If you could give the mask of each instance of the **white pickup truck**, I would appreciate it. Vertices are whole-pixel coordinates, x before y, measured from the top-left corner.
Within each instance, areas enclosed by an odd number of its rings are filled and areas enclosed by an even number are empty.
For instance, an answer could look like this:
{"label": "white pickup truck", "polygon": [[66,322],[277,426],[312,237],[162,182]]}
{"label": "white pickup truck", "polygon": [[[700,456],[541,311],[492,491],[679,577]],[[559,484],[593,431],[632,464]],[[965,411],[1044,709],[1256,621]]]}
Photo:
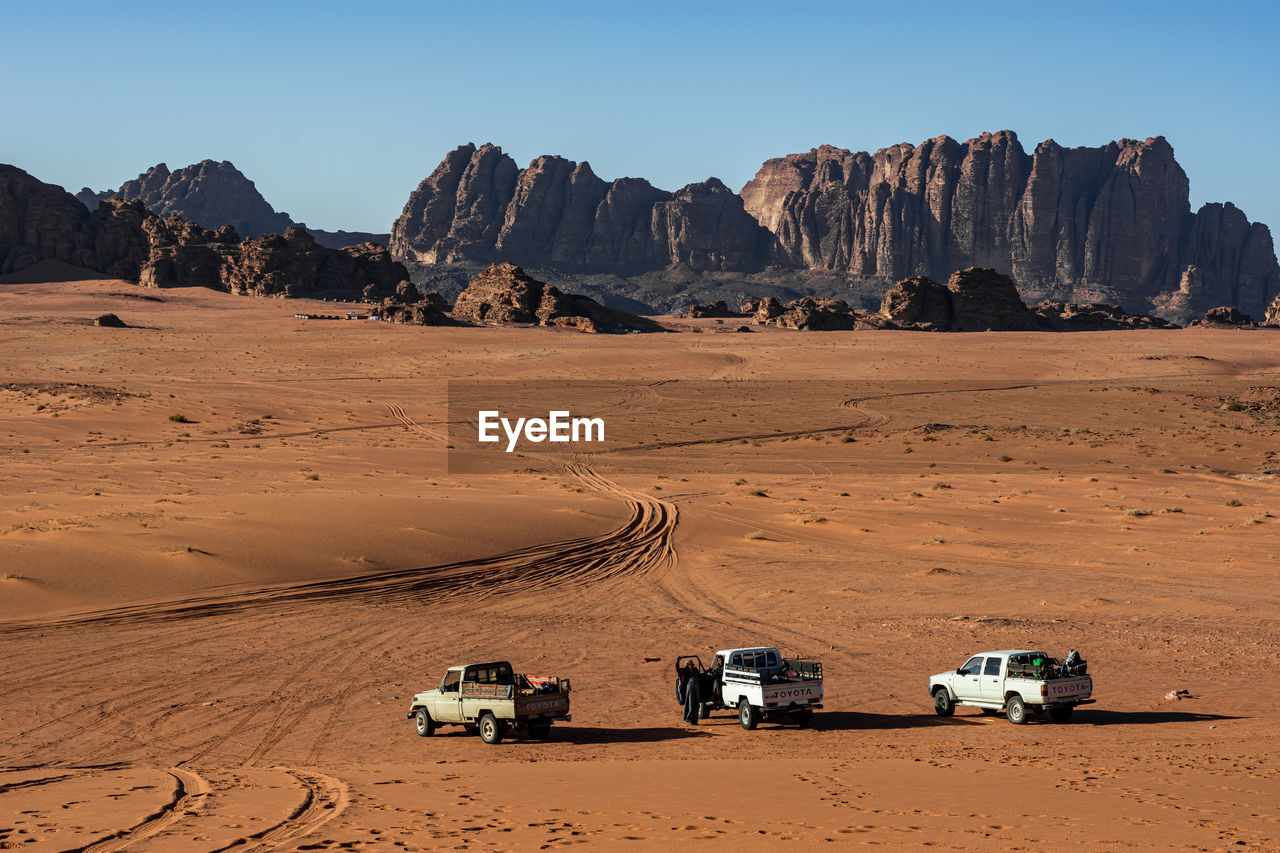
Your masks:
{"label": "white pickup truck", "polygon": [[751,647],[717,651],[711,668],[704,668],[697,655],[680,656],[676,661],[676,700],[685,705],[692,678],[696,678],[699,703],[699,718],[706,719],[712,710],[735,709],[743,729],[754,730],[762,719],[777,722],[789,721],[806,727],[812,719],[814,709],[822,708],[823,694],[822,666],[819,662],[785,658],[776,647]]}
{"label": "white pickup truck", "polygon": [[416,732],[421,737],[431,736],[440,725],[462,725],[467,731],[477,731],[484,743],[499,744],[510,727],[522,735],[543,739],[548,735],[553,721],[569,721],[570,693],[571,685],[569,679],[516,674],[508,661],[452,666],[443,676],[439,687],[416,694],[406,717],[413,720]]}
{"label": "white pickup truck", "polygon": [[1024,724],[1029,713],[1038,715],[1045,712],[1055,721],[1064,722],[1070,719],[1076,705],[1092,703],[1092,680],[1086,673],[1086,664],[1073,653],[1068,656],[1068,664],[1060,663],[1042,652],[1026,650],[999,650],[973,655],[961,668],[931,676],[928,688],[938,716],[952,716],[957,705],[974,706],[989,714],[1004,713],[1012,724]]}

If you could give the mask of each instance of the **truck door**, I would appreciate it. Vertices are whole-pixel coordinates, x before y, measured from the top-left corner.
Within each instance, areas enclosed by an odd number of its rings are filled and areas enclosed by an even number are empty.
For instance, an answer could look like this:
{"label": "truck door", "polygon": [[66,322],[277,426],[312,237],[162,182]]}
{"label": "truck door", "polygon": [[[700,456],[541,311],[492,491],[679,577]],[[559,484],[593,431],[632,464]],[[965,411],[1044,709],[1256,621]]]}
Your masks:
{"label": "truck door", "polygon": [[998,702],[1003,700],[1004,663],[1005,658],[997,656],[987,657],[983,672],[980,679],[980,688],[981,698],[985,701]]}
{"label": "truck door", "polygon": [[431,715],[436,721],[457,723],[461,721],[460,705],[461,701],[459,691],[462,672],[458,670],[450,670],[445,674],[440,687],[441,694],[436,707],[430,710]]}
{"label": "truck door", "polygon": [[952,688],[958,700],[975,700],[980,699],[980,679],[982,672],[984,660],[983,656],[975,656],[965,663],[952,678]]}

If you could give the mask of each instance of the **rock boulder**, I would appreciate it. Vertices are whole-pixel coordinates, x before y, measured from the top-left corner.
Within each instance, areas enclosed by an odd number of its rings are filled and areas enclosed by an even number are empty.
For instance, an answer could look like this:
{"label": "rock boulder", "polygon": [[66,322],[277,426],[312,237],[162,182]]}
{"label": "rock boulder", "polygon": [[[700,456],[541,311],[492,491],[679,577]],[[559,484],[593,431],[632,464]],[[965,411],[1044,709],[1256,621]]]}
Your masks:
{"label": "rock boulder", "polygon": [[528,276],[521,268],[509,263],[493,263],[471,281],[455,302],[453,316],[455,320],[481,325],[530,324],[573,327],[583,331],[613,333],[632,331],[662,331],[660,325],[648,319],[607,308],[585,296],[564,293],[558,289]]}

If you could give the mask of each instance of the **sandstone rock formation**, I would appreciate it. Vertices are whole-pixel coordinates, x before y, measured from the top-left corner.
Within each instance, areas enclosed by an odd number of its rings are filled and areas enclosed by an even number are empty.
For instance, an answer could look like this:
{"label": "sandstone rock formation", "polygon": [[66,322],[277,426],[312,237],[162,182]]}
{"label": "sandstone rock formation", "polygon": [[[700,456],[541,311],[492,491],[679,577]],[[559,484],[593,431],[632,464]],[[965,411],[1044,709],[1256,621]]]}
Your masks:
{"label": "sandstone rock formation", "polygon": [[1012,280],[990,268],[970,268],[952,273],[945,286],[924,277],[914,277],[899,282],[885,295],[880,314],[900,328],[934,331],[1008,331],[1033,330],[1037,328],[1034,316],[1020,298]]}
{"label": "sandstone rock formation", "polygon": [[335,250],[320,247],[305,229],[296,226],[287,229],[284,235],[269,234],[242,242],[223,276],[223,285],[232,292],[264,296],[278,295],[295,296],[318,292],[361,293],[370,283],[379,289],[392,289],[409,277],[402,265],[392,260],[387,248],[374,244],[366,244]]}
{"label": "sandstone rock formation", "polygon": [[457,324],[448,314],[449,305],[437,291],[421,293],[407,281],[403,281],[397,287],[395,296],[384,299],[378,310],[378,314],[385,320],[404,324],[436,326]]}
{"label": "sandstone rock formation", "polygon": [[527,266],[548,266],[569,271],[599,271],[630,275],[681,264],[692,270],[759,270],[772,258],[774,237],[745,212],[740,198],[715,178],[689,185],[674,193],[662,191],[639,179],[623,178],[607,183],[594,174],[589,165],[550,156],[538,157],[523,171],[495,145],[467,145],[452,151],[414,191],[392,229],[390,248],[397,259],[429,264],[506,260]]}
{"label": "sandstone rock formation", "polygon": [[[150,210],[163,217],[175,215],[213,230],[228,224],[243,236],[256,237],[268,233],[281,233],[296,225],[306,228],[305,224],[292,221],[287,213],[275,211],[261,194],[252,181],[228,161],[207,160],[172,171],[162,162],[115,190],[94,191],[86,187],[74,196],[92,211],[106,198],[139,199]],[[370,242],[387,246],[390,234],[380,233],[307,228],[319,246],[338,249]]]}
{"label": "sandstone rock formation", "polygon": [[216,232],[172,214],[163,218],[148,210],[140,200],[103,199],[91,213],[64,189],[41,182],[16,167],[0,165],[0,273],[7,273],[48,258],[154,287],[201,286],[257,295],[297,295],[321,292],[353,295],[369,285],[390,292],[409,275],[382,245],[366,244],[335,250],[320,247],[302,227],[289,227],[283,236],[274,234],[242,241],[233,227],[223,225]]}
{"label": "sandstone rock formation", "polygon": [[607,308],[587,297],[565,293],[528,276],[521,268],[509,263],[496,263],[489,266],[471,281],[455,302],[452,314],[455,320],[481,325],[530,324],[567,326],[590,332],[660,331],[662,327],[651,320]]}
{"label": "sandstone rock formation", "polygon": [[1264,319],[1264,324],[1274,326],[1280,326],[1280,294],[1278,294],[1267,310]]}
{"label": "sandstone rock formation", "polygon": [[1046,300],[1033,307],[1039,328],[1050,331],[1103,331],[1133,329],[1176,329],[1178,326],[1160,317],[1127,314],[1120,305],[1097,303],[1066,303]]}
{"label": "sandstone rock formation", "polygon": [[766,162],[741,193],[747,210],[778,237],[781,252],[794,266],[845,271],[856,276],[892,281],[914,275],[938,277],[955,268],[984,265],[1014,278],[1023,294],[1070,299],[1106,296],[1133,305],[1159,305],[1163,294],[1177,293],[1185,270],[1196,266],[1201,285],[1183,299],[1191,312],[1226,303],[1257,314],[1280,289],[1280,271],[1267,227],[1247,220],[1235,206],[1210,204],[1190,213],[1187,179],[1162,136],[1142,141],[1123,139],[1098,148],[1064,148],[1049,139],[1028,156],[1013,132],[1003,131],[959,143],[945,135],[916,146],[901,144],[867,155],[826,146]]}
{"label": "sandstone rock formation", "polygon": [[758,325],[771,325],[805,331],[866,330],[871,329],[894,328],[893,324],[878,313],[851,308],[844,300],[825,298],[805,297],[783,304],[773,297],[767,297],[758,301],[750,301],[743,306],[744,311],[752,314],[754,322]]}
{"label": "sandstone rock formation", "polygon": [[42,260],[52,259],[83,266],[91,253],[91,238],[88,232],[89,213],[61,188],[46,184],[14,166],[0,165],[0,274],[16,271]]}
{"label": "sandstone rock formation", "polygon": [[287,213],[276,212],[260,193],[253,182],[228,161],[206,160],[172,171],[162,162],[115,190],[95,192],[85,187],[76,197],[92,210],[105,198],[113,196],[124,200],[139,199],[148,209],[162,217],[174,214],[212,230],[228,224],[241,234],[252,237],[271,232],[281,233],[295,224]]}
{"label": "sandstone rock formation", "polygon": [[1206,312],[1199,323],[1203,325],[1210,325],[1240,327],[1256,326],[1254,320],[1249,316],[1230,306],[1219,306]]}
{"label": "sandstone rock formation", "polygon": [[94,318],[93,325],[101,327],[118,328],[127,328],[127,326],[115,313],[106,313]]}
{"label": "sandstone rock formation", "polygon": [[687,318],[734,318],[743,316],[747,313],[754,313],[754,308],[749,312],[738,313],[729,308],[725,300],[718,300],[706,305],[692,305],[679,316]]}

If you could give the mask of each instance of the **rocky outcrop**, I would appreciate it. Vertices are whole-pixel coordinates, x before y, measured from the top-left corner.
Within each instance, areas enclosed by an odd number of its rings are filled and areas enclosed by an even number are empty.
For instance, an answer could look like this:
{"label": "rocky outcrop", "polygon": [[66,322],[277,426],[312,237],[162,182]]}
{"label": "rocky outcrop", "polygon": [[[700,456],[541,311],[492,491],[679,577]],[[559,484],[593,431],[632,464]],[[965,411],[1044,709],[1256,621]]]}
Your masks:
{"label": "rocky outcrop", "polygon": [[455,320],[482,325],[527,324],[570,327],[590,332],[662,331],[662,326],[644,318],[607,308],[584,296],[563,293],[558,289],[530,277],[521,268],[509,263],[496,263],[489,266],[471,281],[455,302],[452,314]]}
{"label": "rocky outcrop", "polygon": [[0,166],[0,272],[14,271],[49,258],[152,287],[199,286],[257,295],[357,294],[370,285],[389,293],[409,275],[382,245],[364,244],[336,250],[320,247],[302,227],[289,227],[283,235],[270,234],[243,241],[231,225],[212,230],[173,214],[163,218],[148,210],[140,199],[104,198],[91,213],[64,189],[44,183],[11,166]]}
{"label": "rocky outcrop", "polygon": [[449,307],[447,303],[439,293],[435,291],[420,293],[406,280],[398,285],[396,295],[385,299],[376,312],[385,320],[404,324],[433,326],[456,325],[455,321],[448,315]]}
{"label": "rocky outcrop", "polygon": [[736,318],[750,312],[738,313],[729,308],[725,300],[718,300],[706,305],[692,305],[678,316],[686,318]]}
{"label": "rocky outcrop", "polygon": [[750,313],[756,325],[774,325],[779,327],[807,331],[829,331],[892,328],[892,324],[877,313],[855,309],[842,299],[804,297],[784,304],[772,296],[757,301],[749,301],[743,305],[744,313]]}
{"label": "rocky outcrop", "polygon": [[[890,282],[911,276],[940,277],[953,268],[987,266],[1014,279],[1023,295],[1071,300],[1115,299],[1126,304],[1189,314],[1227,303],[1257,315],[1280,289],[1280,272],[1268,228],[1248,221],[1235,206],[1211,204],[1190,213],[1187,179],[1166,139],[1121,140],[1096,148],[1065,148],[1049,139],[1027,155],[1013,132],[1003,131],[959,143],[945,135],[916,146],[904,143],[869,154],[826,146],[766,162],[741,193],[748,211],[779,238],[780,253],[795,267],[844,271],[858,277]],[[1195,281],[1183,282],[1189,268]]]}
{"label": "rocky outcrop", "polygon": [[1176,329],[1181,327],[1158,316],[1127,314],[1120,305],[1097,303],[1068,303],[1046,300],[1033,307],[1039,327],[1044,330],[1068,332],[1081,331],[1103,331],[1137,329]]}
{"label": "rocky outcrop", "polygon": [[257,189],[253,182],[228,161],[206,160],[172,171],[162,162],[115,190],[96,192],[85,187],[76,197],[93,210],[101,200],[113,196],[124,200],[139,199],[148,209],[162,217],[176,215],[212,230],[229,224],[240,234],[253,237],[272,232],[281,233],[295,224],[286,213],[275,211]]}
{"label": "rocky outcrop", "polygon": [[1251,317],[1230,306],[1219,306],[1206,312],[1198,324],[1202,325],[1237,327],[1253,327],[1257,325]]}
{"label": "rocky outcrop", "polygon": [[805,297],[782,306],[778,312],[770,305],[765,313],[774,315],[766,322],[785,328],[818,331],[851,330],[856,326],[856,317],[846,301],[822,298]]}
{"label": "rocky outcrop", "polygon": [[881,305],[881,315],[900,328],[933,331],[1012,331],[1033,330],[1037,328],[1035,317],[1023,302],[1010,278],[989,268],[970,268],[952,273],[945,286],[925,277],[915,277],[898,282],[886,295]]}
{"label": "rocky outcrop", "polygon": [[451,152],[414,191],[392,229],[390,247],[395,258],[425,264],[508,261],[527,266],[548,266],[567,271],[636,274],[681,264],[695,271],[761,270],[772,256],[774,237],[743,210],[742,200],[715,178],[687,186],[674,193],[656,189],[644,180],[625,178],[606,183],[592,172],[590,165],[550,156],[538,157],[523,171],[495,145],[465,145]]}
{"label": "rocky outcrop", "polygon": [[43,260],[56,260],[116,277],[136,280],[150,250],[150,236],[146,228],[148,221],[156,219],[141,204],[110,201],[91,213],[62,188],[42,182],[17,167],[0,164],[0,274],[17,271]]}
{"label": "rocky outcrop", "polygon": [[89,212],[61,188],[44,183],[14,166],[0,165],[0,274],[17,271],[44,259],[54,259],[78,266],[89,266],[84,262],[90,259],[92,238],[89,232]]}
{"label": "rocky outcrop", "polygon": [[215,231],[226,224],[247,237],[256,237],[269,233],[282,233],[295,225],[306,229],[321,247],[338,249],[370,242],[387,246],[390,234],[382,233],[307,228],[304,223],[294,222],[287,213],[275,211],[261,194],[252,181],[228,161],[206,160],[172,171],[162,162],[115,190],[94,191],[86,186],[75,197],[92,211],[107,198],[140,199],[147,208],[163,217],[175,215]]}
{"label": "rocky outcrop", "polygon": [[1264,324],[1272,326],[1280,326],[1280,294],[1278,294],[1269,307],[1265,315]]}
{"label": "rocky outcrop", "polygon": [[230,292],[264,296],[297,296],[321,292],[361,293],[369,284],[378,289],[394,289],[398,283],[408,279],[408,273],[401,264],[392,260],[386,247],[371,243],[334,250],[319,246],[305,229],[294,226],[281,235],[269,234],[242,242],[227,268],[222,282]]}
{"label": "rocky outcrop", "polygon": [[96,317],[93,322],[93,326],[113,328],[125,328],[129,327],[114,313],[106,313]]}

